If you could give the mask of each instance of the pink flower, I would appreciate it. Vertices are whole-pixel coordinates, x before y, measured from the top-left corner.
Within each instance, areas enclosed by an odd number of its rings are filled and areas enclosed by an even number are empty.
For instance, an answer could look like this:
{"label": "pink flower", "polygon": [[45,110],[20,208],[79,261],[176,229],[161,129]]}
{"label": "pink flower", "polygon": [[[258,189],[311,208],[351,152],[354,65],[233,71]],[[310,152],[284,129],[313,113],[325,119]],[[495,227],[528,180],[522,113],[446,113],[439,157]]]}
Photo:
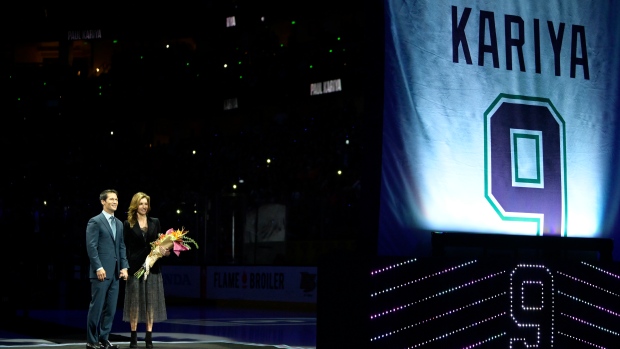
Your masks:
{"label": "pink flower", "polygon": [[175,241],[174,244],[173,251],[178,257],[180,254],[180,252],[189,250],[189,248],[185,245],[182,243],[178,241]]}

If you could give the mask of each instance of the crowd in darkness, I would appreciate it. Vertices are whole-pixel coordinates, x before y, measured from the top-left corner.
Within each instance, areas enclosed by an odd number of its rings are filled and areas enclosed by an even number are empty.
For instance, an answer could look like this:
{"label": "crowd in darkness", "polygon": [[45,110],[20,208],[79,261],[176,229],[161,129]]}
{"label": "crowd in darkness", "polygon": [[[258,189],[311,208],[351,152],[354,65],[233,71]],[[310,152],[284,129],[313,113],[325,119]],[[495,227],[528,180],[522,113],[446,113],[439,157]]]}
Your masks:
{"label": "crowd in darkness", "polygon": [[[141,190],[152,196],[152,214],[160,219],[164,228],[184,226],[194,233],[202,248],[200,253],[190,254],[181,262],[207,264],[226,263],[231,213],[241,216],[265,203],[279,203],[286,206],[286,240],[311,247],[332,242],[356,240],[360,230],[361,169],[363,154],[361,124],[363,112],[360,71],[354,58],[360,51],[352,37],[337,46],[323,31],[312,40],[300,40],[292,28],[287,45],[281,46],[274,31],[252,32],[239,30],[235,36],[242,49],[222,42],[214,46],[212,38],[193,38],[194,46],[171,40],[171,47],[165,47],[164,40],[126,40],[118,43],[109,67],[99,74],[77,74],[78,67],[60,59],[37,64],[11,62],[8,74],[3,77],[9,87],[9,102],[3,117],[2,144],[6,178],[0,203],[0,219],[3,231],[13,231],[29,238],[26,244],[32,255],[47,255],[47,251],[58,248],[63,254],[52,254],[40,268],[56,263],[85,264],[84,230],[88,219],[102,210],[97,194],[111,187],[119,191],[119,218],[123,219],[132,194]],[[310,96],[310,83],[341,78],[343,91],[317,96]],[[316,264],[314,259],[299,259],[289,254],[277,262],[292,264]],[[224,110],[224,100],[236,98],[237,108]],[[340,49],[330,57],[315,53],[332,47]],[[222,68],[223,61],[235,62],[236,67]]]}

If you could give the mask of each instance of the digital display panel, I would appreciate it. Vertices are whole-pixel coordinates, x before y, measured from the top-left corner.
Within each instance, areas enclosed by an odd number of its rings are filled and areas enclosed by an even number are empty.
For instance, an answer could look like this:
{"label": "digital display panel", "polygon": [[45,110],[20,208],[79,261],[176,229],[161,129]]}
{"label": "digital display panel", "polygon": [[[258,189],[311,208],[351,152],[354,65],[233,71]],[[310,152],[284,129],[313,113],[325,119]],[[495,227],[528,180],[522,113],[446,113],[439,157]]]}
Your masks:
{"label": "digital display panel", "polygon": [[[464,0],[385,0],[384,5],[385,48],[382,146],[378,256],[427,256],[430,249],[430,232],[461,232],[541,236],[614,238],[618,236],[620,191],[617,181],[620,164],[620,19],[620,3],[600,0],[588,1],[568,0],[503,2]],[[613,257],[620,256],[617,245]]]}
{"label": "digital display panel", "polygon": [[370,332],[368,340],[371,348],[507,348],[615,348],[620,341],[620,293],[620,269],[618,264],[585,261],[521,262],[517,260],[440,258],[426,258],[397,261],[376,267],[371,273],[370,312],[369,316]]}

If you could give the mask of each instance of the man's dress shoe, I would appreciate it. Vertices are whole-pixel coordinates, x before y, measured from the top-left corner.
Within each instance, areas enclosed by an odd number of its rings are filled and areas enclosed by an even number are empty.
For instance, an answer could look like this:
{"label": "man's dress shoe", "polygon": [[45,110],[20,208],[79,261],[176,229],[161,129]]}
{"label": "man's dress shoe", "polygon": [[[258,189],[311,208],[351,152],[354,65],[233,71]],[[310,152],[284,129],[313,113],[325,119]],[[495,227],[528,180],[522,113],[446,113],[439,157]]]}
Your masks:
{"label": "man's dress shoe", "polygon": [[98,344],[86,343],[86,349],[100,349],[104,348],[101,344],[97,343]]}
{"label": "man's dress shoe", "polygon": [[109,342],[109,340],[100,340],[101,349],[119,349],[120,347]]}

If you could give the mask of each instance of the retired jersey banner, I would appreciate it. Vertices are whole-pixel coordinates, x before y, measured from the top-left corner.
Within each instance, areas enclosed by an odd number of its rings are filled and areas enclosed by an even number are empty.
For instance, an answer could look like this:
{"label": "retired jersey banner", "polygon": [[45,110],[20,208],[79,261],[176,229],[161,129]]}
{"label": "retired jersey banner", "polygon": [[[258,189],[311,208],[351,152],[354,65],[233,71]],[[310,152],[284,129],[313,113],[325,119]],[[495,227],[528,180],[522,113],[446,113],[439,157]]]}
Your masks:
{"label": "retired jersey banner", "polygon": [[384,115],[378,253],[382,255],[428,255],[431,231],[612,238],[618,228],[620,188],[620,98],[620,1],[597,0],[501,1],[385,0],[385,20]]}

